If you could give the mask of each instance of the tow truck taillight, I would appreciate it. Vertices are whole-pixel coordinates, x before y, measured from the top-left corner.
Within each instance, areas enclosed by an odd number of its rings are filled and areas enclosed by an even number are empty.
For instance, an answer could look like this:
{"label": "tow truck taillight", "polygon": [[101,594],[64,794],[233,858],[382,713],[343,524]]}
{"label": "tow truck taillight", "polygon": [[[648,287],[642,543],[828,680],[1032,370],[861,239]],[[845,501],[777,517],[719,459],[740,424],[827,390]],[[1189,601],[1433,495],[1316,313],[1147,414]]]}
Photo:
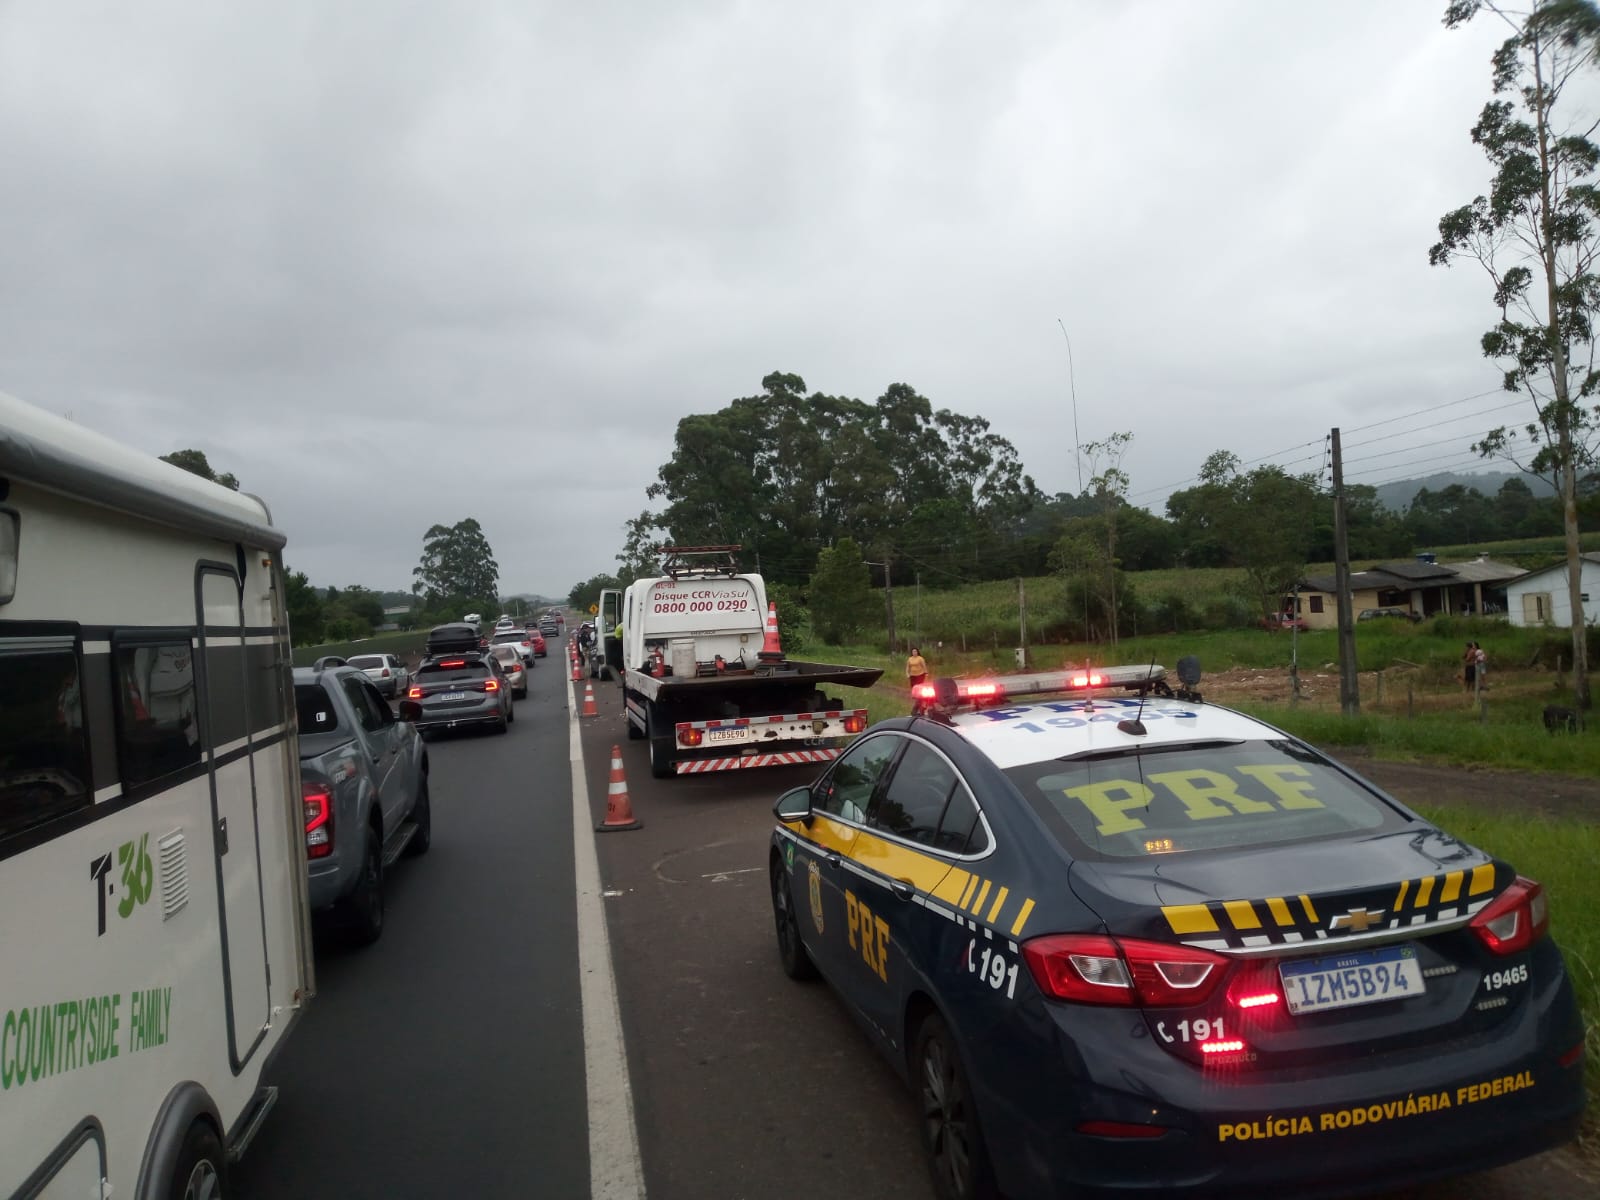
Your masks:
{"label": "tow truck taillight", "polygon": [[333,850],[333,823],[331,793],[326,787],[303,781],[302,788],[307,858],[314,859],[328,856]]}
{"label": "tow truck taillight", "polygon": [[678,740],[681,745],[692,748],[701,745],[703,740],[703,734],[701,730],[688,724],[684,724],[678,728]]}
{"label": "tow truck taillight", "polygon": [[1498,897],[1473,918],[1469,926],[1488,949],[1496,955],[1507,956],[1524,951],[1545,935],[1548,925],[1548,908],[1542,885],[1519,875]]}
{"label": "tow truck taillight", "polygon": [[866,717],[860,714],[851,714],[844,717],[843,726],[847,733],[854,734],[862,732],[866,726]]}
{"label": "tow truck taillight", "polygon": [[423,690],[421,686],[413,686],[408,689],[407,695],[409,699],[420,700],[423,696]]}
{"label": "tow truck taillight", "polygon": [[1182,945],[1096,935],[1062,934],[1034,938],[1022,945],[1023,955],[1038,986],[1048,996],[1073,1002],[1102,1005],[1158,1007],[1191,1006],[1204,1002],[1224,977],[1230,960],[1217,953]]}

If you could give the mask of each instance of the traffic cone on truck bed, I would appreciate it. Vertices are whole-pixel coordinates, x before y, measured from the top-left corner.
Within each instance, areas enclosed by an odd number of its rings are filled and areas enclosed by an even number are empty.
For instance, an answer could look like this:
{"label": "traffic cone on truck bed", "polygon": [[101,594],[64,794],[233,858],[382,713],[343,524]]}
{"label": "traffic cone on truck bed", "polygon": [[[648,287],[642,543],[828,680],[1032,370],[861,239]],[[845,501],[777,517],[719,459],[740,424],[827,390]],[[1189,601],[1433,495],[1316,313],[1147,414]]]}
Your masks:
{"label": "traffic cone on truck bed", "polygon": [[757,656],[762,664],[780,664],[784,659],[779,633],[774,602],[770,602],[766,623],[763,647]]}
{"label": "traffic cone on truck bed", "polygon": [[625,780],[619,746],[612,747],[607,803],[607,813],[604,821],[596,826],[597,831],[605,832],[637,829],[642,827],[642,822],[636,819],[633,814]]}

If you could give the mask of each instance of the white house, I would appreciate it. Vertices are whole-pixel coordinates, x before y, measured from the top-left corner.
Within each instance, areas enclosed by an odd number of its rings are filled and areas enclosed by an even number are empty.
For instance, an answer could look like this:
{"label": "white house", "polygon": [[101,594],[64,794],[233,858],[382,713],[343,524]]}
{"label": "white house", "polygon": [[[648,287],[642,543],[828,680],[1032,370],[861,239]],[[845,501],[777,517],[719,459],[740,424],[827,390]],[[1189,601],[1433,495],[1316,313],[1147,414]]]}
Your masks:
{"label": "white house", "polygon": [[[1566,563],[1562,562],[1518,577],[1505,585],[1508,614],[1511,624],[1521,626],[1548,625],[1564,627],[1571,625]],[[1600,621],[1600,553],[1590,552],[1582,554],[1580,593],[1585,623]]]}

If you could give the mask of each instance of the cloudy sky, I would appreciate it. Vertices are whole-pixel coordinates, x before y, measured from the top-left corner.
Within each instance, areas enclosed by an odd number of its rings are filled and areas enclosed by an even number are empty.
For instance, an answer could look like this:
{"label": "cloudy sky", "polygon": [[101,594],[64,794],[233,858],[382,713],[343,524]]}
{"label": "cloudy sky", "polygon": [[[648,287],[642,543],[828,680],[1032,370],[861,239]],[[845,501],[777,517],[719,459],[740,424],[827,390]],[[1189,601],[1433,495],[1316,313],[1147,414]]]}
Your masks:
{"label": "cloudy sky", "polygon": [[0,389],[156,454],[194,445],[268,501],[290,540],[287,562],[321,584],[408,588],[426,528],[476,515],[497,554],[503,590],[554,593],[609,569],[684,414],[718,410],[775,369],[798,373],[811,389],[872,399],[899,380],[955,412],[985,415],[1045,491],[1076,490],[1073,384],[1081,440],[1130,431],[1130,499],[1157,512],[1211,450],[1317,470],[1329,427],[1343,427],[1349,479],[1376,483],[1469,463],[1468,442],[1492,425],[1520,418],[1476,344],[1494,315],[1482,275],[1427,266],[1438,217],[1486,188],[1487,166],[1466,135],[1488,95],[1488,57],[1504,33],[1487,20],[1453,33],[1439,23],[1445,0],[1179,0],[970,3],[444,0],[0,1]]}

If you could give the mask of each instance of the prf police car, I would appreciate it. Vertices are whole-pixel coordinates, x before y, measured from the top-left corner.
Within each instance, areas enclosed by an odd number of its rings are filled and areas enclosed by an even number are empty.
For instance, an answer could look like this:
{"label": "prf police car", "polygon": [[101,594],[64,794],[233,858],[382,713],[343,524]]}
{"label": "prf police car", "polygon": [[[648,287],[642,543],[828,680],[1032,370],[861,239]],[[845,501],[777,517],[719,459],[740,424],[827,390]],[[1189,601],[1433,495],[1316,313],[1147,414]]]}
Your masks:
{"label": "prf police car", "polygon": [[796,979],[820,972],[840,991],[917,1093],[933,1178],[941,1198],[1169,1195],[1335,1197],[1512,1162],[1572,1137],[1584,1103],[1584,1030],[1539,884],[1441,830],[1299,740],[1231,710],[1201,704],[1193,660],[1184,660],[1175,694],[1159,666],[924,684],[918,715],[881,722],[858,739],[814,785],[779,798],[769,869],[782,966]]}

